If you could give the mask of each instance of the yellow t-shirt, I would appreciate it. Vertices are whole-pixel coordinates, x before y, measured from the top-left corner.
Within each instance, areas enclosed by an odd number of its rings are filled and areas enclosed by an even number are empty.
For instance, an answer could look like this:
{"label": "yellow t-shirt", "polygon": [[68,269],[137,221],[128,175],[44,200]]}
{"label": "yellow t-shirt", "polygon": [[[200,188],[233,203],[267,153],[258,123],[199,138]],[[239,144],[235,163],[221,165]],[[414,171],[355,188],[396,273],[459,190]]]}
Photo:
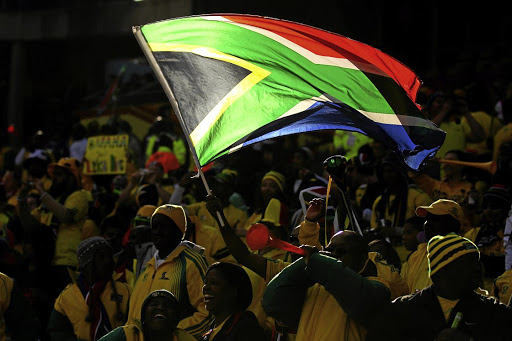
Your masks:
{"label": "yellow t-shirt", "polygon": [[500,276],[494,281],[492,295],[498,298],[501,303],[507,304],[512,296],[512,269],[509,269]]}
{"label": "yellow t-shirt", "polygon": [[[82,293],[76,284],[72,283],[64,289],[56,300],[54,305],[54,309],[61,314],[66,316],[73,327],[75,336],[80,340],[90,340],[90,323],[86,318],[89,313],[89,309]],[[128,305],[130,294],[129,290],[126,284],[115,281],[117,295],[115,295],[112,286],[112,282],[109,282],[101,294],[100,298],[106,311],[112,329],[122,326],[125,323],[116,318],[117,311],[117,301],[119,301],[120,312],[126,317],[128,309]]]}
{"label": "yellow t-shirt", "polygon": [[4,318],[4,312],[9,308],[10,304],[11,294],[14,284],[12,279],[8,276],[0,272],[0,341],[6,340],[5,332],[6,328]]}
{"label": "yellow t-shirt", "polygon": [[502,144],[512,142],[512,122],[504,126],[496,133],[494,137],[493,156],[493,160],[497,160],[499,155],[500,148]]}
{"label": "yellow t-shirt", "polygon": [[[432,201],[428,194],[421,190],[417,188],[409,188],[407,198],[407,206],[404,221],[415,216],[416,207],[421,206],[426,206],[431,205]],[[376,208],[378,204],[382,198],[382,195],[376,198],[372,207],[372,214],[370,226],[374,228],[378,227],[378,219],[384,219],[393,222],[395,216],[394,212],[389,212],[389,207],[386,207],[384,217],[378,217],[377,213]],[[395,195],[390,195],[389,202],[391,202],[395,199]]]}
{"label": "yellow t-shirt", "polygon": [[[499,119],[491,116],[485,112],[481,111],[471,113],[472,117],[479,123],[485,133],[485,137],[483,141],[475,143],[467,141],[466,145],[466,149],[470,150],[474,150],[478,154],[483,154],[492,152],[487,144],[487,138],[497,135],[496,134],[503,126]],[[461,118],[461,123],[469,126],[466,117]]]}
{"label": "yellow t-shirt", "polygon": [[439,302],[443,312],[444,316],[447,322],[449,320],[450,316],[451,313],[456,304],[460,301],[458,300],[449,300],[439,296],[437,296],[437,298]]}
{"label": "yellow t-shirt", "polygon": [[412,253],[408,260],[402,268],[401,275],[405,281],[409,289],[409,293],[414,293],[427,287],[431,285],[432,282],[429,276],[429,270],[427,254],[427,243],[420,243],[416,251]]}
{"label": "yellow t-shirt", "polygon": [[442,158],[448,151],[455,150],[465,150],[466,146],[466,139],[469,134],[471,130],[466,120],[462,121],[461,119],[460,123],[453,121],[446,122],[444,121],[440,124],[440,128],[446,132],[446,136],[444,142],[436,154],[436,157]]}
{"label": "yellow t-shirt", "polygon": [[231,315],[221,323],[213,328],[211,333],[210,336],[210,340],[213,340],[214,338],[222,328],[226,322],[231,316]]}
{"label": "yellow t-shirt", "polygon": [[[55,250],[53,261],[53,265],[65,265],[74,267],[78,266],[78,261],[76,255],[77,248],[82,239],[82,228],[87,215],[90,201],[92,201],[92,194],[84,190],[79,190],[70,194],[66,199],[64,203],[65,207],[73,212],[73,222],[68,224],[60,223],[57,228],[57,234]],[[53,226],[52,219],[54,213],[46,209],[42,205],[34,210],[30,213],[42,224],[48,226]]]}
{"label": "yellow t-shirt", "polygon": [[[197,217],[200,222],[205,225],[210,226],[217,226],[216,220],[212,217],[206,207],[206,202],[203,201],[198,203],[187,205],[184,207],[187,212],[187,215]],[[247,215],[245,212],[231,204],[224,208],[223,212],[230,226],[234,229],[242,228],[245,226],[247,219]]]}

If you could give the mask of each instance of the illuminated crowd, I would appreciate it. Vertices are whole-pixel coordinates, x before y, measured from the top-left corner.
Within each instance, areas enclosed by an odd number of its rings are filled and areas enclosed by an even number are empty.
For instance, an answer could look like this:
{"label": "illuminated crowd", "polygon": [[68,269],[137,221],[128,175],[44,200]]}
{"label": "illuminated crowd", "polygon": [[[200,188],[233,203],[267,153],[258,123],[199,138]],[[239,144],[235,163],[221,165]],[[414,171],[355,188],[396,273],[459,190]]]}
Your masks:
{"label": "illuminated crowd", "polygon": [[[55,142],[48,131],[35,132],[20,146],[0,145],[0,340],[375,340],[511,340],[512,246],[508,239],[512,230],[512,115],[509,109],[511,94],[487,103],[477,86],[451,89],[422,88],[418,98],[424,115],[446,132],[446,140],[434,157],[416,172],[409,168],[391,147],[359,133],[331,131],[302,134],[261,142],[215,160],[202,168],[204,178],[198,175],[194,159],[170,108],[165,107],[142,139],[134,135],[129,122],[116,118],[104,124],[76,122],[65,144]],[[128,135],[123,173],[91,174],[83,170],[89,137]],[[255,224],[263,224],[272,239],[296,246],[287,249],[274,242],[257,248],[249,240]],[[336,167],[323,162],[334,158]]]}

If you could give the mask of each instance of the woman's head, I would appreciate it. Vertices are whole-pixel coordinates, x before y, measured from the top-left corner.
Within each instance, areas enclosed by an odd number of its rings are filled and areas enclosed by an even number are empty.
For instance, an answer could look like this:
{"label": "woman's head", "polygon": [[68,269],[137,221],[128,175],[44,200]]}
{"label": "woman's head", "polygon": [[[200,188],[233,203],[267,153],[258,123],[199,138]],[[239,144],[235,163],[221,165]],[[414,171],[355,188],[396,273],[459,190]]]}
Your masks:
{"label": "woman's head", "polygon": [[262,197],[264,202],[267,203],[270,199],[280,197],[284,192],[285,183],[285,179],[284,175],[278,172],[274,171],[269,171],[263,176],[260,189]]}
{"label": "woman's head", "polygon": [[252,287],[248,276],[244,269],[240,266],[235,264],[223,262],[217,262],[210,266],[206,274],[203,289],[206,309],[215,315],[221,313],[226,313],[230,314],[246,310],[252,301]]}

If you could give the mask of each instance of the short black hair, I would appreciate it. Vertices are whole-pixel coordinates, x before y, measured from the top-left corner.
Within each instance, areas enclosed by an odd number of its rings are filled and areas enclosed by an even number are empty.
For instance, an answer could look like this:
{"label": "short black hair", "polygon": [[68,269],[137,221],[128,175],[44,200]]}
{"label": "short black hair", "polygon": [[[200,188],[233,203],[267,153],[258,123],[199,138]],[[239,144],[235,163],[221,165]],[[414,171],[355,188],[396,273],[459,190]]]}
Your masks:
{"label": "short black hair", "polygon": [[244,311],[248,308],[251,303],[253,298],[252,285],[248,275],[244,269],[240,266],[236,264],[225,262],[218,262],[211,264],[207,271],[206,275],[213,269],[214,269],[222,273],[223,277],[227,280],[228,283],[236,289],[237,297],[236,296],[237,307],[239,311]]}

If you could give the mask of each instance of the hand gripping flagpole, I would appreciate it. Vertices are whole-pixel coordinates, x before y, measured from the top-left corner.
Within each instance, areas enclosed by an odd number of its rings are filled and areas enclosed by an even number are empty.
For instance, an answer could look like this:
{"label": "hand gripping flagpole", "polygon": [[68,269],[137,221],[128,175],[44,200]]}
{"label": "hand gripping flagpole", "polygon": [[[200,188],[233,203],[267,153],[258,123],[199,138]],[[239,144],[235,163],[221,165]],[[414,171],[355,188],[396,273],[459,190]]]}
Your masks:
{"label": "hand gripping flagpole", "polygon": [[[182,118],[180,109],[169,85],[167,82],[152,53],[148,46],[148,44],[141,31],[140,26],[135,26],[131,28],[137,41],[150,65],[161,85],[172,107],[185,134],[184,134],[190,150],[199,175],[201,178],[207,192],[210,196],[212,194],[201,167],[196,151],[190,138],[190,135],[186,127]],[[221,226],[219,227],[225,227],[225,224],[220,213],[217,210],[217,217]]]}

